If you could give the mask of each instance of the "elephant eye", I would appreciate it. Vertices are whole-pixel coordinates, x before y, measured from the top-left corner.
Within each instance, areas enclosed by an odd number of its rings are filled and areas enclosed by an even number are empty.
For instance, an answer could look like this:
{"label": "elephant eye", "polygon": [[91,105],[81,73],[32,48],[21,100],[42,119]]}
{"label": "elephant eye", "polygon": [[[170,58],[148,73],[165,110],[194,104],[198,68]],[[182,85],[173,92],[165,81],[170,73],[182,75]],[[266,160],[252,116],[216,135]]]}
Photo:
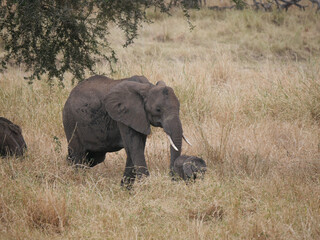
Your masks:
{"label": "elephant eye", "polygon": [[161,111],[160,107],[157,107],[156,110],[159,114]]}

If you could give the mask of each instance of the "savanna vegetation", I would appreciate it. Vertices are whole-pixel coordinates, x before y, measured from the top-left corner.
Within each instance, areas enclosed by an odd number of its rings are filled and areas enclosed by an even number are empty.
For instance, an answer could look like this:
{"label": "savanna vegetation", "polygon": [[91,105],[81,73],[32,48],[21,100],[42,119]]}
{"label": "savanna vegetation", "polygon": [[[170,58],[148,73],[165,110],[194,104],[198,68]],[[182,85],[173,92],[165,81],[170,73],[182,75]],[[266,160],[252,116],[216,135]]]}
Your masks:
{"label": "savanna vegetation", "polygon": [[[173,87],[181,103],[181,118],[185,134],[194,145],[183,145],[183,154],[200,156],[208,163],[208,170],[204,180],[188,185],[183,182],[172,182],[169,176],[169,142],[161,129],[154,127],[147,141],[146,156],[151,176],[135,184],[130,192],[119,187],[126,156],[124,150],[106,156],[105,162],[91,169],[75,170],[66,164],[67,146],[63,129],[61,112],[65,101],[72,88],[71,75],[65,75],[64,88],[57,84],[48,84],[44,81],[34,81],[32,85],[22,79],[30,74],[21,67],[10,66],[0,76],[0,115],[4,116],[21,126],[29,150],[23,159],[10,157],[0,159],[0,239],[278,239],[320,239],[320,233],[320,65],[320,15],[310,8],[302,11],[293,8],[288,11],[256,12],[251,10],[235,11],[213,11],[205,9],[190,12],[192,22],[196,27],[191,31],[181,11],[173,12],[171,17],[152,11],[147,14],[155,23],[144,25],[133,45],[123,48],[125,39],[121,30],[114,26],[110,26],[110,42],[118,55],[118,62],[114,67],[115,72],[109,75],[116,79],[137,74],[144,75],[153,83],[162,80]],[[108,72],[108,61],[102,61],[96,64],[97,71]]]}

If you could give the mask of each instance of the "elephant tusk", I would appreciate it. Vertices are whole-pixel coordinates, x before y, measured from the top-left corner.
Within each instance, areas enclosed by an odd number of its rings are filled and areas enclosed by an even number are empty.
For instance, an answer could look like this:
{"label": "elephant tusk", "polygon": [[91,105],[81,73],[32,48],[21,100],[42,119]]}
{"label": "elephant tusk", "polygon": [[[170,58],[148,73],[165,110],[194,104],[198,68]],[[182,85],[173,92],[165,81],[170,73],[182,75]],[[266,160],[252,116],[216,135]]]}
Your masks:
{"label": "elephant tusk", "polygon": [[184,140],[187,142],[185,143],[188,143],[191,147],[192,145],[184,135],[182,135]]}
{"label": "elephant tusk", "polygon": [[168,135],[167,135],[171,145],[177,152],[178,150],[178,149],[173,142],[170,136]]}

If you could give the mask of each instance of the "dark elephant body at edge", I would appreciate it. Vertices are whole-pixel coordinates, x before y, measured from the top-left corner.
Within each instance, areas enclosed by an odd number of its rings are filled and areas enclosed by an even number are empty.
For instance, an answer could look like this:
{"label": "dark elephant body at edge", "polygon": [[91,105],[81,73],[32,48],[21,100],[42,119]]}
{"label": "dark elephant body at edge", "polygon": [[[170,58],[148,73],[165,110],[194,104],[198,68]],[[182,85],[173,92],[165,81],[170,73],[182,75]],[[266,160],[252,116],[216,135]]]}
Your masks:
{"label": "dark elephant body at edge", "polygon": [[21,128],[6,118],[0,117],[0,156],[10,156],[14,155],[17,156],[22,156],[27,147],[27,146],[23,137],[22,134]]}
{"label": "dark elephant body at edge", "polygon": [[124,181],[133,181],[136,175],[140,176],[149,174],[146,164],[144,153],[146,137],[150,132],[150,125],[163,128],[165,132],[169,137],[171,144],[171,155],[170,168],[172,171],[174,160],[181,154],[182,140],[183,133],[179,115],[179,110],[180,104],[172,88],[166,86],[164,82],[160,81],[155,85],[151,84],[144,76],[134,76],[130,78],[115,80],[102,76],[94,76],[80,83],[71,91],[70,95],[65,104],[63,111],[63,123],[68,142],[68,158],[71,163],[76,164],[84,164],[91,167],[104,161],[106,153],[118,151],[125,147],[127,158],[124,174]]}

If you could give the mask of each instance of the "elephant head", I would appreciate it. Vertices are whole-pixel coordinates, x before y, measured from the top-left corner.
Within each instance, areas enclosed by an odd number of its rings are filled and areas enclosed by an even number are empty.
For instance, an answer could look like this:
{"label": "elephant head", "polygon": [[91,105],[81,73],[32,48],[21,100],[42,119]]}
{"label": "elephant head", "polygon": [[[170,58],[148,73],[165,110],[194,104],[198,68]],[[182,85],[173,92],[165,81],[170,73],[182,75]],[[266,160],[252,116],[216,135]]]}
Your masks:
{"label": "elephant head", "polygon": [[168,87],[165,83],[161,81],[154,85],[146,81],[141,82],[133,81],[122,81],[122,82],[111,88],[104,100],[106,109],[109,115],[115,120],[120,122],[145,135],[150,134],[150,125],[157,127],[162,127],[168,136],[171,145],[170,149],[171,155],[171,161],[170,166],[172,170],[174,161],[181,153],[183,131],[179,115],[180,103],[172,88]]}

